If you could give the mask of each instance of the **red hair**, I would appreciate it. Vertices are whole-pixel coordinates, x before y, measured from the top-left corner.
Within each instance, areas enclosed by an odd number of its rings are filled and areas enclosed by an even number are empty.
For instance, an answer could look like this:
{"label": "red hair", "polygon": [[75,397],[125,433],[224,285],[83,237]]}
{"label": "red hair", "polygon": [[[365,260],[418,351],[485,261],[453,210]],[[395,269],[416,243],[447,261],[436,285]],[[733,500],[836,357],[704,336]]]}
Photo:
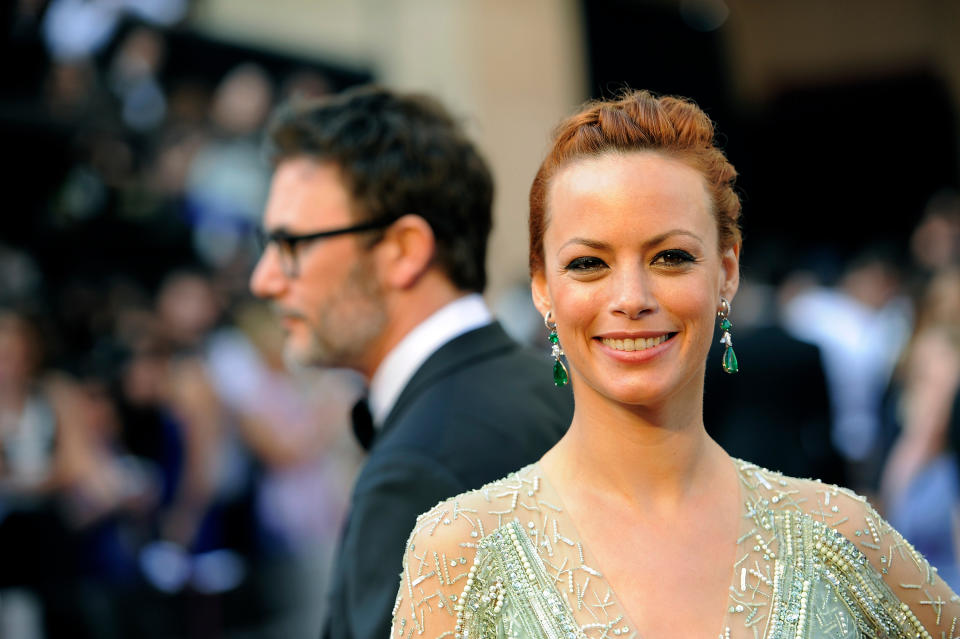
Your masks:
{"label": "red hair", "polygon": [[575,160],[611,152],[656,151],[681,160],[702,174],[708,189],[718,230],[720,250],[739,244],[741,238],[738,223],[741,207],[740,199],[734,189],[736,170],[716,144],[714,126],[708,116],[693,102],[685,98],[668,96],[658,97],[643,90],[630,92],[617,99],[590,102],[578,113],[566,119],[555,129],[552,147],[540,167],[531,185],[529,222],[530,244],[529,258],[531,275],[544,268],[543,237],[546,226],[546,196],[550,181],[557,172]]}

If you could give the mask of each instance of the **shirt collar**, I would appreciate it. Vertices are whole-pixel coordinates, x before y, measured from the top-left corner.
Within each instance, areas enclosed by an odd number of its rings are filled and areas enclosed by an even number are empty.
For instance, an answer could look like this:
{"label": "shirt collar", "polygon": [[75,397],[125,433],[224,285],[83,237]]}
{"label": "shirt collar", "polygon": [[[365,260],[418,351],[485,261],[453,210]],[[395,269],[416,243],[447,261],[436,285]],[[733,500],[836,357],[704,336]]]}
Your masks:
{"label": "shirt collar", "polygon": [[490,323],[492,316],[481,295],[477,293],[472,293],[451,302],[437,311],[407,334],[386,356],[371,378],[368,401],[374,424],[378,428],[382,425],[404,388],[423,363],[442,346],[460,335]]}

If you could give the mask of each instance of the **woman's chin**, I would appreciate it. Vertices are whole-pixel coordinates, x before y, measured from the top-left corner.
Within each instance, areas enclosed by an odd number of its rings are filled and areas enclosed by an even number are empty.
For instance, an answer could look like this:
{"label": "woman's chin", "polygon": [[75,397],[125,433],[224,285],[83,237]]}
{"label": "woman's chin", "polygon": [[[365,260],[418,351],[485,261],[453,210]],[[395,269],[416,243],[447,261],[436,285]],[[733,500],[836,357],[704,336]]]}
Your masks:
{"label": "woman's chin", "polygon": [[603,383],[597,384],[587,383],[597,395],[607,401],[617,404],[636,407],[653,407],[661,405],[675,394],[672,390],[674,385],[664,384],[662,375],[656,379],[643,375],[632,375],[629,380],[622,377],[617,378],[615,383],[610,383],[611,378],[607,377]]}

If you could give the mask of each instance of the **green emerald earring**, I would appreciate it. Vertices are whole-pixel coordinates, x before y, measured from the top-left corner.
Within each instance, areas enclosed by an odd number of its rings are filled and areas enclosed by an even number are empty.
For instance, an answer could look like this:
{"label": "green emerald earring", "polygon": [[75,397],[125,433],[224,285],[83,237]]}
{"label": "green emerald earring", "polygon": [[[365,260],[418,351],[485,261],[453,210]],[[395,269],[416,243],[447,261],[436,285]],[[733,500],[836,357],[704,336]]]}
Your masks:
{"label": "green emerald earring", "polygon": [[548,311],[544,318],[544,324],[549,332],[548,339],[551,345],[551,353],[554,359],[553,372],[553,376],[554,384],[558,387],[565,386],[569,381],[569,376],[566,368],[561,359],[564,353],[559,343],[559,338],[556,330],[557,326],[551,319],[552,311]]}
{"label": "green emerald earring", "polygon": [[722,359],[722,367],[725,372],[729,374],[736,374],[739,370],[738,360],[732,345],[731,333],[732,325],[728,318],[730,310],[730,305],[727,299],[720,297],[721,307],[717,314],[720,321],[719,325],[722,332],[722,336],[720,342],[725,345],[725,349]]}

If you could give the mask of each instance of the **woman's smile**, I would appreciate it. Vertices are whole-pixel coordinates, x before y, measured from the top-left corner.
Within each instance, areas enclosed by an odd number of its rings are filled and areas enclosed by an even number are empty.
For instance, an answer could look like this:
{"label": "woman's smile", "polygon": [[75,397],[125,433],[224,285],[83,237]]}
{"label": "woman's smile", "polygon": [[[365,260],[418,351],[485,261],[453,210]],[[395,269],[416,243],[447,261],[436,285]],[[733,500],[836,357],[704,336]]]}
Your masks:
{"label": "woman's smile", "polygon": [[640,336],[634,337],[595,337],[594,340],[602,351],[615,360],[626,363],[636,364],[652,360],[661,356],[671,349],[675,343],[673,339],[677,334],[676,332],[665,332],[654,336],[644,337]]}

